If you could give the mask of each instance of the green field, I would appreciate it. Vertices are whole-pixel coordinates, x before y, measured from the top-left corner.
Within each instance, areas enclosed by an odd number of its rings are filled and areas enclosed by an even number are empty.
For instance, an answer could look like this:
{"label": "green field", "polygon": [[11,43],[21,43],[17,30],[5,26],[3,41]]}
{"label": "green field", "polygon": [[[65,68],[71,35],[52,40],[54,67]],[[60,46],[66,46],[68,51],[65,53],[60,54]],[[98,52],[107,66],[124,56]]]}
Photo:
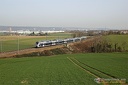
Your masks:
{"label": "green field", "polygon": [[49,34],[48,36],[18,36],[20,37],[16,36],[0,36],[0,52],[4,52],[18,50],[18,38],[19,40],[19,48],[20,50],[23,49],[35,47],[35,44],[37,41],[48,40],[61,39],[71,37],[71,34],[69,33],[51,33],[53,34]]}
{"label": "green field", "polygon": [[[46,57],[45,56],[39,57],[30,57],[18,58],[14,58],[0,59],[0,85],[99,85],[94,80],[96,77],[92,75],[93,74],[94,74],[101,77],[102,78],[109,78],[109,77],[110,76],[114,76],[116,78],[126,78],[128,83],[128,73],[127,75],[128,69],[128,53],[99,53],[95,54],[91,53],[86,53],[88,54],[72,54],[58,55]],[[91,72],[93,73],[91,74],[86,71],[85,70],[85,69],[90,71]],[[109,75],[108,77],[104,77],[106,76],[102,74],[106,74]],[[87,67],[90,66],[91,68]],[[113,84],[116,85],[118,84]]]}
{"label": "green field", "polygon": [[124,49],[128,50],[128,35],[109,35],[102,37],[108,41],[108,42],[112,44],[112,45],[114,49],[114,44],[118,43],[117,44],[117,46],[119,46],[123,49]]}

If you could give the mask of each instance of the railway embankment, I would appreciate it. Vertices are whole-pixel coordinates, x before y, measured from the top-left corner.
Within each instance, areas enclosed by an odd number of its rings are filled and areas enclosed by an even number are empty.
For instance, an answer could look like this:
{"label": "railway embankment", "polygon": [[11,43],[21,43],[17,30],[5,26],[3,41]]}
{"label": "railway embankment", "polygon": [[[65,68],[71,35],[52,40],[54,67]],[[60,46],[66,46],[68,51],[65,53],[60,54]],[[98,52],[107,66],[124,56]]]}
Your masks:
{"label": "railway embankment", "polygon": [[7,52],[0,53],[0,58],[6,58],[21,57],[27,57],[42,56],[48,56],[52,55],[65,54],[79,53],[84,52],[89,52],[88,50],[90,49],[89,45],[91,41],[95,38],[88,38],[90,39],[86,39],[86,40],[73,43],[59,45],[46,47],[38,48],[31,48],[17,51]]}
{"label": "railway embankment", "polygon": [[46,50],[47,51],[55,49],[62,48],[65,46],[63,45],[59,45],[57,46],[48,47],[40,48],[31,48],[17,51],[7,52],[0,53],[0,58],[5,58],[18,57],[23,57],[26,56],[24,57],[29,56],[33,56],[42,54],[44,52],[46,54],[47,54]]}

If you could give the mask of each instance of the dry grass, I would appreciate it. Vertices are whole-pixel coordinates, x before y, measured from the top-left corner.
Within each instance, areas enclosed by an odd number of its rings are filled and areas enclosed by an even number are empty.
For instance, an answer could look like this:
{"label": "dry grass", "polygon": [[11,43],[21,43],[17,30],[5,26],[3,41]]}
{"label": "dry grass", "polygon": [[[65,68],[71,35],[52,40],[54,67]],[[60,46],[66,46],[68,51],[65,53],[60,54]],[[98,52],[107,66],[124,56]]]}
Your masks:
{"label": "dry grass", "polygon": [[3,41],[15,40],[19,37],[21,39],[25,39],[38,38],[45,38],[45,36],[0,36],[0,41],[2,38],[2,42]]}

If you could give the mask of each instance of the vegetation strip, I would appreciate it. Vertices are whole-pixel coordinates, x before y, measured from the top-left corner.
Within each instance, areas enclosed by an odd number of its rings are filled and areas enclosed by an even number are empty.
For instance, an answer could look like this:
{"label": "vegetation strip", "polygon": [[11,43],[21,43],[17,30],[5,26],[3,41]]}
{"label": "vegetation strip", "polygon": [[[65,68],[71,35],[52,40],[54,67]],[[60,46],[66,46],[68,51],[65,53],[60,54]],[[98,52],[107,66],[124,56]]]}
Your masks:
{"label": "vegetation strip", "polygon": [[73,59],[77,62],[82,64],[87,67],[88,67],[98,72],[99,73],[100,73],[111,78],[116,78],[116,77],[106,73],[99,70],[86,64],[84,63],[83,63],[75,58],[71,58]]}

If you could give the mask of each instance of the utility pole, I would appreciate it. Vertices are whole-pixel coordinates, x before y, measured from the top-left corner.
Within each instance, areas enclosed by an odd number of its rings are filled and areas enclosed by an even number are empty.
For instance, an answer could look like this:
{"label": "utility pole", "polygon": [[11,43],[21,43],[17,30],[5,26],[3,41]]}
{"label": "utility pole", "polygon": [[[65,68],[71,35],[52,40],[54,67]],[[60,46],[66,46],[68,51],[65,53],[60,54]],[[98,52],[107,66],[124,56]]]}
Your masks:
{"label": "utility pole", "polygon": [[47,33],[45,33],[46,39],[47,42]]}
{"label": "utility pole", "polygon": [[1,54],[2,52],[2,38],[1,40]]}
{"label": "utility pole", "polygon": [[19,53],[19,35],[18,38],[18,42],[17,40],[18,50],[18,55]]}

